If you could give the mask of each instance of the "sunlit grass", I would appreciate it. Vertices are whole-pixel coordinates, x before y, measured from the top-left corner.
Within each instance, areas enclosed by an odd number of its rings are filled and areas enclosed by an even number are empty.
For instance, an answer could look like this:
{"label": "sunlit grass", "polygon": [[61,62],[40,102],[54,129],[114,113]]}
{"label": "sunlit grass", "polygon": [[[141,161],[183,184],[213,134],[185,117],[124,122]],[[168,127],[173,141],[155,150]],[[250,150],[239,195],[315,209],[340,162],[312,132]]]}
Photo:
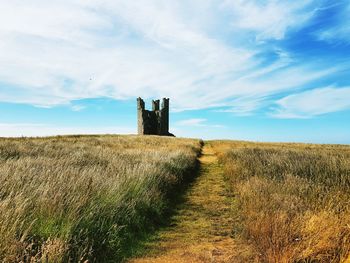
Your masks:
{"label": "sunlit grass", "polygon": [[236,262],[344,262],[350,259],[350,146],[293,144],[267,144],[221,141],[223,142],[212,142],[224,165],[226,181],[234,194],[232,218],[236,219],[232,229],[239,248],[233,253],[238,255]]}
{"label": "sunlit grass", "polygon": [[194,140],[141,136],[67,136],[63,137],[7,139],[0,139],[0,262],[27,262],[31,261],[64,262],[77,262],[86,260],[102,262],[119,260],[132,252],[137,239],[141,237],[155,225],[161,221],[169,207],[169,195],[196,166],[196,158],[200,150],[200,141]]}

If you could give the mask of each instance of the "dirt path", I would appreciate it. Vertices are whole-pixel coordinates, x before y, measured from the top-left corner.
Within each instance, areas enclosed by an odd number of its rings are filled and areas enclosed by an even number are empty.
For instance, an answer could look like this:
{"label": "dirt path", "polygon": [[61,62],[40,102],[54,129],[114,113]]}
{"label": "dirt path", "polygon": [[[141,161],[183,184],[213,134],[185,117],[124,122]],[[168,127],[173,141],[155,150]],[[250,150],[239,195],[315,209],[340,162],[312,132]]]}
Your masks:
{"label": "dirt path", "polygon": [[233,240],[230,236],[232,228],[232,224],[230,220],[230,205],[223,178],[223,169],[219,164],[213,150],[207,143],[203,149],[203,154],[200,159],[201,167],[200,174],[189,190],[185,197],[185,201],[179,208],[177,214],[173,217],[171,226],[159,233],[156,240],[147,244],[147,257],[131,260],[132,263],[161,262],[184,262],[188,263],[195,262],[228,262],[234,250],[234,244]]}

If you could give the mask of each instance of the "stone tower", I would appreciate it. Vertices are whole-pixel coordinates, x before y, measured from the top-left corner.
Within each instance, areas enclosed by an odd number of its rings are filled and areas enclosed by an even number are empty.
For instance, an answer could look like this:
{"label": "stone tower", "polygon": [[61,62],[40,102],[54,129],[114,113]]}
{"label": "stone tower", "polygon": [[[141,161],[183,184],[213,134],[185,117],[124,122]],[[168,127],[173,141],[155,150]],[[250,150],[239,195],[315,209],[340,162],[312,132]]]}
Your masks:
{"label": "stone tower", "polygon": [[169,98],[163,98],[161,108],[160,110],[160,100],[152,100],[152,111],[146,110],[145,108],[145,104],[142,98],[138,98],[137,101],[138,123],[138,135],[150,135],[171,136],[175,136],[169,132]]}

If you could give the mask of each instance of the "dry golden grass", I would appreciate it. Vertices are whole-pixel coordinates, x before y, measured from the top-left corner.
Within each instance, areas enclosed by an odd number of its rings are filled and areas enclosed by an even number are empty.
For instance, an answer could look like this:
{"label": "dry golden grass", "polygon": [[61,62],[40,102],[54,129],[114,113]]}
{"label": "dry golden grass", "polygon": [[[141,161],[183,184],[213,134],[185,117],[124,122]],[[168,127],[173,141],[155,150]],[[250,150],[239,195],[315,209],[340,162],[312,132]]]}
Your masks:
{"label": "dry golden grass", "polygon": [[[201,145],[198,140],[167,138],[148,136],[66,136],[62,137],[40,138],[0,139],[0,262],[82,262],[86,260],[102,262],[117,262],[133,253],[139,240],[161,223],[170,206],[169,201],[187,175],[195,170]],[[350,262],[350,146],[324,145],[256,143],[227,141],[208,142],[202,159],[201,174],[185,196],[186,200],[174,218],[175,225],[160,234],[148,257],[141,262],[242,262]],[[215,150],[221,164],[217,163],[210,147]],[[223,174],[225,181],[220,179]]]}
{"label": "dry golden grass", "polygon": [[233,252],[236,256],[236,262],[348,262],[350,258],[350,146],[294,144],[269,144],[241,142],[218,141],[211,143],[219,154],[220,160],[224,166],[226,179],[229,186],[234,194],[232,215],[234,222],[233,229],[236,241],[240,248]]}
{"label": "dry golden grass", "polygon": [[169,206],[170,194],[196,166],[196,159],[200,149],[200,142],[196,140],[154,137],[150,136],[67,136],[63,137],[7,139],[0,139],[0,262],[82,262],[86,260],[104,262],[110,260],[115,262],[130,254],[134,248],[135,240],[141,237],[155,225],[162,220]]}

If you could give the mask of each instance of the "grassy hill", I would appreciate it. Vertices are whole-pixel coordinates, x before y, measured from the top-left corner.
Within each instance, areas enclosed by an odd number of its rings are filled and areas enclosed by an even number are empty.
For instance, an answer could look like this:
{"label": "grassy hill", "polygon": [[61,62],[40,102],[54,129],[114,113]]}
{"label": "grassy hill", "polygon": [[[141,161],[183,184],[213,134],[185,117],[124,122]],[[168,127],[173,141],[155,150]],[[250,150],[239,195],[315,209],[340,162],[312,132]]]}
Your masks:
{"label": "grassy hill", "polygon": [[[350,262],[350,146],[330,145],[258,143],[227,141],[210,141],[204,143],[203,156],[199,159],[203,144],[200,140],[157,137],[153,136],[68,136],[41,138],[0,139],[0,262],[119,262],[135,254],[146,242],[152,253],[142,260],[142,254],[139,262],[161,262],[165,258],[180,263],[190,259],[194,262],[213,262],[222,258],[226,262]],[[175,201],[183,192],[184,186],[190,186],[179,209]],[[172,222],[161,234],[157,234],[159,227],[168,222]],[[189,184],[198,171],[198,178]]]}

